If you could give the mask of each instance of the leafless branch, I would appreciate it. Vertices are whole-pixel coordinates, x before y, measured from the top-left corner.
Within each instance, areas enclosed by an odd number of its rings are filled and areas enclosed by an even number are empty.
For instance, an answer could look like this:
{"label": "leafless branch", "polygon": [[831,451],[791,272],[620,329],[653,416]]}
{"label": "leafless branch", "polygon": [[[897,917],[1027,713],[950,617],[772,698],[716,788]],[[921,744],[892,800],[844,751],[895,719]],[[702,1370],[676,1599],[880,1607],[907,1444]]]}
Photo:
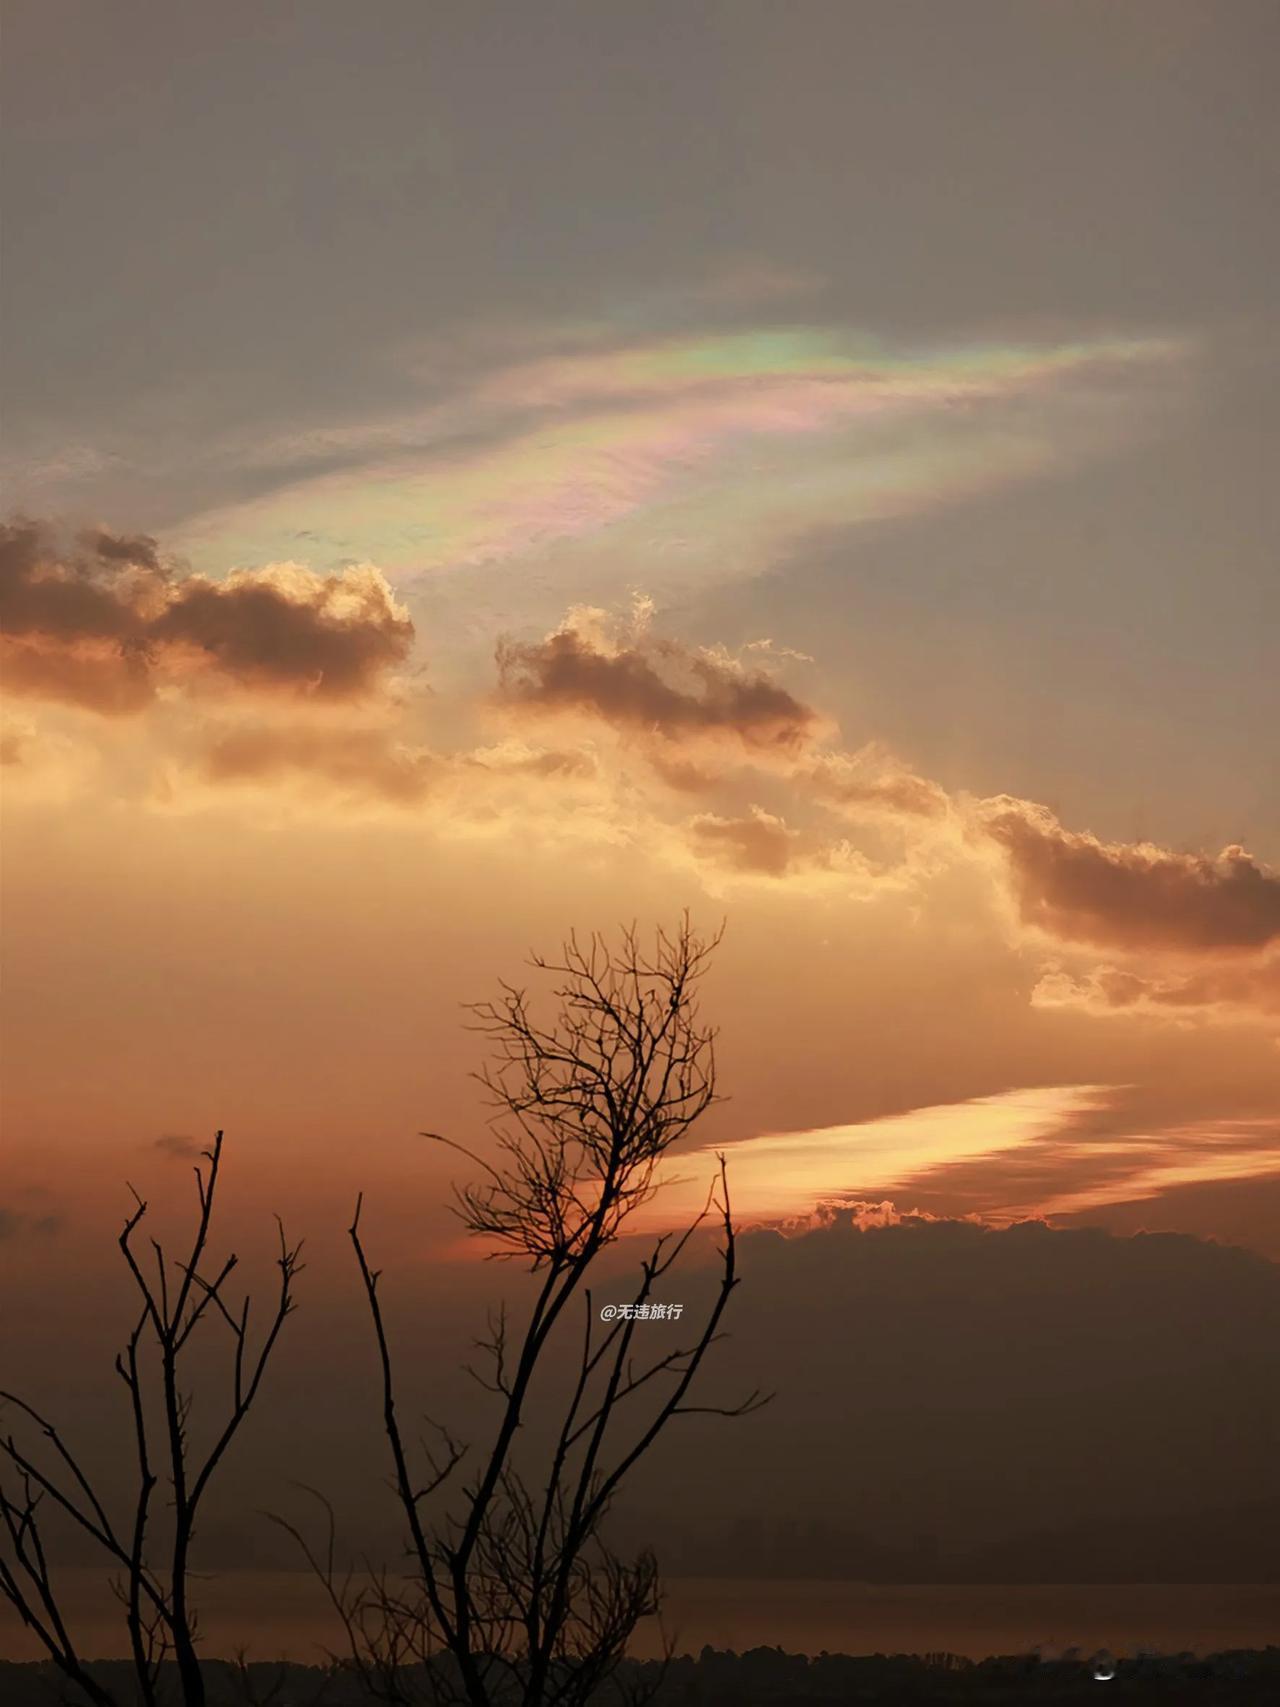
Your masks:
{"label": "leafless branch", "polygon": [[[697,989],[720,937],[698,938],[686,919],[645,947],[633,926],[617,941],[569,939],[558,958],[532,957],[533,968],[551,983],[557,1011],[545,1021],[524,989],[504,983],[496,1000],[471,1007],[471,1024],[490,1041],[490,1060],[478,1077],[491,1110],[494,1155],[427,1133],[473,1163],[479,1178],[455,1191],[455,1212],[492,1257],[521,1260],[538,1280],[522,1329],[514,1334],[505,1311],[489,1318],[486,1334],[473,1342],[486,1368],[468,1371],[497,1404],[493,1433],[472,1477],[451,1504],[434,1501],[462,1457],[454,1442],[425,1482],[412,1476],[396,1411],[392,1359],[382,1309],[379,1272],[369,1265],[360,1230],[361,1203],[349,1228],[379,1353],[383,1418],[418,1597],[394,1590],[347,1603],[346,1629],[362,1677],[379,1671],[381,1698],[394,1703],[395,1661],[407,1651],[438,1662],[433,1678],[469,1707],[586,1707],[614,1677],[636,1624],[659,1610],[657,1566],[648,1552],[628,1561],[609,1550],[602,1530],[622,1481],[674,1417],[700,1410],[742,1416],[764,1401],[757,1393],[734,1405],[693,1404],[689,1395],[737,1283],[735,1239],[723,1157],[703,1211],[681,1233],[658,1238],[643,1261],[635,1301],[644,1303],[713,1213],[722,1229],[720,1286],[699,1330],[688,1342],[644,1362],[634,1356],[634,1319],[596,1335],[590,1275],[596,1261],[658,1189],[659,1164],[716,1101],[715,1031],[700,1019]],[[535,1373],[548,1364],[548,1348],[578,1299],[586,1308],[576,1371],[570,1378],[555,1445],[534,1479],[526,1480],[516,1460]],[[630,1437],[614,1441],[629,1416]]]}
{"label": "leafless branch", "polygon": [[[283,1323],[294,1308],[293,1284],[301,1268],[300,1245],[289,1246],[279,1222],[279,1288],[274,1312],[256,1352],[249,1347],[249,1297],[234,1311],[227,1305],[223,1289],[238,1260],[230,1254],[211,1277],[202,1272],[215,1205],[224,1136],[220,1131],[195,1170],[198,1207],[196,1227],[186,1258],[169,1260],[158,1240],[150,1241],[155,1278],[139,1263],[132,1241],[149,1208],[132,1186],[133,1206],[117,1242],[140,1297],[139,1316],[114,1366],[129,1398],[135,1462],[135,1490],[127,1532],[114,1524],[83,1467],[56,1427],[28,1402],[10,1393],[1,1394],[42,1436],[52,1467],[41,1467],[13,1434],[0,1441],[0,1455],[18,1474],[24,1495],[17,1500],[0,1486],[0,1513],[16,1568],[0,1558],[0,1590],[32,1629],[60,1670],[100,1707],[113,1699],[81,1665],[58,1607],[40,1534],[37,1508],[43,1497],[91,1537],[117,1571],[113,1584],[124,1613],[141,1707],[157,1707],[160,1666],[171,1654],[176,1664],[183,1707],[205,1707],[205,1684],[197,1652],[198,1620],[190,1601],[190,1555],[199,1505],[259,1392]],[[220,1319],[232,1334],[231,1396],[224,1415],[204,1453],[193,1453],[189,1432],[192,1398],[180,1380],[182,1355],[202,1321]],[[163,1568],[156,1563],[151,1527],[153,1497],[161,1475],[160,1464],[170,1489],[168,1558]],[[153,1439],[152,1417],[158,1407],[160,1441]],[[148,1383],[146,1361],[158,1378]]]}

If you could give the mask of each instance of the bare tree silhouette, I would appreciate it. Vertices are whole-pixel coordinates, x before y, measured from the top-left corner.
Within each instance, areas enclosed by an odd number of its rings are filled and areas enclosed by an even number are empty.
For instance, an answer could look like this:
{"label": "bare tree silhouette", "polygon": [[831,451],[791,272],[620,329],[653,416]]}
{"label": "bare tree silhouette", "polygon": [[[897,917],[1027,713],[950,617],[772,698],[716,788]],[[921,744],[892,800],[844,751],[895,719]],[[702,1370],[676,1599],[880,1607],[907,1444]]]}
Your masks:
{"label": "bare tree silhouette", "polygon": [[[0,1455],[16,1478],[16,1488],[0,1481],[0,1523],[8,1542],[8,1556],[0,1554],[0,1588],[62,1674],[98,1707],[115,1707],[115,1696],[88,1671],[63,1614],[41,1523],[41,1508],[46,1504],[92,1538],[119,1573],[111,1584],[122,1604],[141,1707],[156,1707],[161,1665],[173,1660],[184,1707],[205,1707],[205,1683],[197,1650],[198,1622],[190,1597],[190,1556],[198,1511],[218,1469],[257,1396],[283,1323],[291,1312],[301,1244],[289,1246],[279,1220],[279,1288],[273,1313],[255,1355],[249,1344],[250,1296],[236,1309],[228,1305],[224,1289],[238,1261],[232,1253],[210,1277],[203,1274],[224,1141],[220,1130],[195,1171],[199,1204],[196,1229],[186,1258],[167,1258],[159,1241],[151,1240],[155,1274],[145,1273],[131,1242],[149,1206],[137,1195],[118,1242],[141,1299],[140,1314],[114,1366],[129,1396],[136,1456],[135,1495],[127,1527],[115,1525],[81,1463],[52,1422],[16,1394],[0,1393],[45,1440],[43,1451],[27,1450],[12,1433],[0,1440]],[[233,1352],[230,1401],[204,1449],[194,1452],[188,1430],[193,1395],[183,1381],[184,1357],[198,1328],[217,1319],[229,1330]],[[162,1476],[170,1487],[169,1511],[163,1543],[153,1538],[154,1496]]]}
{"label": "bare tree silhouette", "polygon": [[[598,1258],[654,1193],[656,1165],[717,1099],[713,1030],[699,1018],[698,987],[718,940],[697,937],[687,919],[645,949],[632,927],[614,947],[600,937],[565,943],[560,959],[532,958],[533,968],[552,977],[559,1010],[550,1026],[538,1022],[524,990],[503,983],[500,999],[472,1007],[475,1026],[492,1040],[492,1058],[479,1076],[492,1107],[499,1152],[492,1163],[455,1144],[480,1172],[479,1182],[456,1191],[456,1209],[467,1231],[488,1243],[491,1257],[516,1259],[541,1279],[527,1322],[513,1339],[504,1311],[490,1321],[475,1376],[497,1400],[497,1426],[474,1475],[464,1486],[457,1473],[468,1450],[444,1430],[422,1477],[412,1468],[397,1412],[393,1360],[382,1308],[379,1271],[370,1266],[361,1234],[359,1202],[350,1230],[380,1358],[382,1414],[411,1561],[404,1580],[378,1573],[371,1588],[334,1576],[332,1520],[323,1557],[289,1522],[343,1621],[353,1664],[372,1694],[392,1703],[445,1698],[475,1706],[580,1707],[614,1677],[636,1624],[659,1608],[657,1568],[651,1553],[624,1560],[610,1549],[602,1530],[622,1481],[673,1419],[696,1412],[741,1416],[767,1401],[757,1392],[733,1406],[694,1404],[689,1395],[737,1282],[734,1229],[723,1157],[703,1211],[681,1234],[658,1237],[642,1260],[632,1306],[602,1331],[588,1280]],[[710,1215],[721,1228],[719,1287],[700,1324],[684,1344],[644,1361],[634,1339],[654,1290]],[[560,1421],[551,1453],[531,1470],[517,1462],[517,1438],[554,1332],[579,1303],[583,1317],[576,1373],[555,1402]]]}

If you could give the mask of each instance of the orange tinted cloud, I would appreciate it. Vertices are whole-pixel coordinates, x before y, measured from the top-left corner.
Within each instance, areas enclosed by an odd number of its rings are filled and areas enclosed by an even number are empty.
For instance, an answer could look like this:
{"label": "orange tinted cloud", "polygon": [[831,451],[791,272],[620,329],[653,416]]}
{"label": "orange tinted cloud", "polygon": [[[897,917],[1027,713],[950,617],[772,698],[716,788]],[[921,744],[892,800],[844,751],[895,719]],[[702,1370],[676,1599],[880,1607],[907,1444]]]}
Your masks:
{"label": "orange tinted cloud", "polygon": [[[1280,1174],[1280,1123],[1274,1117],[1205,1119],[1190,1123],[1143,1123],[1142,1099],[1128,1086],[1077,1085],[1032,1087],[815,1131],[772,1133],[722,1146],[729,1160],[729,1178],[735,1206],[744,1219],[795,1227],[848,1221],[859,1224],[868,1211],[889,1211],[878,1195],[911,1204],[911,1218],[956,1214],[998,1224],[1150,1198],[1178,1184],[1270,1178]],[[689,1209],[713,1158],[705,1148],[679,1158],[679,1176],[662,1193],[665,1210]]]}
{"label": "orange tinted cloud", "polygon": [[418,808],[431,798],[438,806],[437,823],[450,816],[463,821],[475,813],[500,810],[496,797],[486,800],[485,782],[521,778],[536,786],[550,782],[581,782],[594,776],[595,762],[591,755],[580,751],[530,748],[516,744],[457,752],[439,751],[402,737],[394,727],[378,724],[355,726],[321,722],[278,724],[257,721],[230,727],[207,737],[200,768],[203,781],[218,785],[300,783],[313,794],[337,796],[347,805],[361,800],[403,808]]}
{"label": "orange tinted cloud", "polygon": [[6,683],[12,692],[69,703],[114,716],[139,711],[153,699],[160,680],[199,673],[241,688],[285,692],[321,700],[348,700],[369,693],[409,655],[414,626],[379,572],[367,564],[320,577],[295,564],[232,572],[220,580],[185,573],[162,561],[150,536],[121,537],[98,529],[67,545],[45,523],[19,522],[0,527],[0,620]]}
{"label": "orange tinted cloud", "polygon": [[808,791],[819,800],[836,808],[861,812],[883,812],[896,817],[939,819],[946,815],[952,802],[941,785],[915,774],[889,755],[872,746],[854,754],[834,753],[825,755],[804,774]]}
{"label": "orange tinted cloud", "polygon": [[[110,711],[139,711],[164,684],[198,677],[274,693],[292,708],[271,718],[260,694],[245,722],[201,727],[197,756],[182,758],[153,797],[173,800],[183,781],[293,791],[309,805],[366,803],[430,812],[440,826],[519,823],[559,837],[636,843],[651,861],[693,868],[709,894],[738,879],[866,900],[891,888],[922,887],[962,863],[1011,903],[1029,954],[1054,938],[1067,967],[1041,966],[1034,1004],[1096,1013],[1237,1021],[1275,1016],[1279,1006],[1272,944],[1280,938],[1280,876],[1235,845],[1215,859],[1146,843],[1112,843],[1067,828],[1045,807],[1021,798],[954,795],[874,742],[843,750],[827,717],[777,679],[765,641],[734,654],[651,632],[647,601],[620,617],[578,607],[544,640],[499,644],[497,706],[519,726],[560,717],[593,725],[576,752],[527,747],[522,738],[475,750],[469,695],[458,703],[467,745],[434,738],[425,746],[410,700],[382,694],[371,717],[355,723],[347,707],[384,686],[409,653],[414,627],[372,567],[320,577],[294,564],[232,573],[220,581],[180,573],[149,537],[91,533],[64,550],[36,523],[3,530],[7,682],[13,687]],[[15,730],[0,753],[20,780],[35,769],[32,738]],[[706,809],[691,819],[674,810],[670,791],[698,794]],[[158,732],[155,752],[184,737],[173,720]],[[637,778],[627,756],[638,753],[645,771]]]}
{"label": "orange tinted cloud", "polygon": [[780,877],[797,866],[829,863],[821,851],[813,849],[802,834],[789,828],[781,818],[754,806],[747,814],[730,818],[707,814],[698,815],[689,823],[690,835],[697,850],[737,871]]}
{"label": "orange tinted cloud", "polygon": [[[1280,1123],[1273,1119],[1227,1118],[1120,1136],[1100,1141],[1086,1134],[1066,1135],[1055,1151],[1041,1157],[1040,1191],[1034,1199],[1004,1204],[998,1219],[1075,1214],[1108,1205],[1149,1200],[1176,1186],[1273,1178],[1280,1174]],[[999,1177],[988,1185],[999,1191]]]}
{"label": "orange tinted cloud", "polygon": [[725,737],[752,751],[794,751],[813,735],[821,723],[817,714],[762,669],[745,667],[728,656],[694,649],[674,640],[638,635],[619,645],[571,619],[561,630],[534,644],[500,643],[497,654],[500,695],[508,705],[542,713],[573,712],[592,716],[621,731],[655,735],[672,744]]}
{"label": "orange tinted cloud", "polygon": [[261,781],[293,775],[315,779],[341,792],[373,796],[401,805],[416,805],[426,798],[440,765],[433,753],[398,742],[382,729],[337,729],[330,727],[253,727],[234,730],[217,738],[207,752],[204,769],[209,780],[217,783]]}
{"label": "orange tinted cloud", "polygon": [[1046,1008],[1072,1008],[1094,1014],[1145,1014],[1163,1018],[1252,1017],[1263,1019],[1280,1015],[1280,959],[1274,956],[1182,971],[1154,972],[1104,965],[1079,976],[1057,967],[1047,969],[1033,992],[1033,1005]]}
{"label": "orange tinted cloud", "polygon": [[[989,1166],[992,1158],[1057,1139],[1077,1121],[1108,1106],[1114,1091],[1105,1085],[1032,1086],[956,1103],[919,1108],[887,1117],[814,1130],[763,1134],[716,1147],[727,1155],[734,1208],[746,1220],[780,1221],[813,1213],[815,1206],[853,1204],[873,1193],[896,1192],[906,1181],[924,1181],[933,1169],[970,1161]],[[712,1149],[701,1149],[678,1157],[663,1173],[662,1214],[677,1219],[697,1205],[714,1160]]]}
{"label": "orange tinted cloud", "polygon": [[1060,939],[1121,948],[1192,952],[1262,948],[1280,937],[1280,874],[1259,864],[1240,846],[1229,846],[1217,858],[1179,853],[1154,845],[1105,843],[1090,833],[1066,831],[1047,808],[1004,796],[982,804],[985,832],[1007,852],[1022,921]]}
{"label": "orange tinted cloud", "polygon": [[33,638],[0,634],[0,651],[5,689],[13,694],[78,706],[103,715],[127,715],[142,710],[155,697],[152,676],[146,658],[125,644],[85,640],[50,645],[43,637]]}

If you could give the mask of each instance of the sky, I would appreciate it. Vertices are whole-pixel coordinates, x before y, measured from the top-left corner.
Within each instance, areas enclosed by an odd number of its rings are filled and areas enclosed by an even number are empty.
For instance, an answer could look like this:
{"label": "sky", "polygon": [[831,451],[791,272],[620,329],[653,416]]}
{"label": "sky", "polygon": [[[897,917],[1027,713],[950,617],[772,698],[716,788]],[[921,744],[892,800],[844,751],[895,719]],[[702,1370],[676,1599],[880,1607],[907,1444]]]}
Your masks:
{"label": "sky", "polygon": [[657,1221],[695,1207],[721,1148],[745,1223],[792,1232],[924,1220],[1186,1233],[1280,1260],[1280,585],[1277,569],[1277,11],[1270,1],[1022,0],[466,4],[282,7],[5,0],[3,442],[0,446],[5,1074],[0,1260],[56,1301],[108,1266],[126,1178],[175,1198],[193,1141],[224,1127],[239,1176],[229,1211],[238,1234],[282,1201],[328,1262],[362,1187],[391,1265],[457,1267],[444,1189],[455,1170],[422,1129],[485,1143],[463,1010],[569,932],[676,921],[727,930],[707,986],[727,1100],[674,1160]]}

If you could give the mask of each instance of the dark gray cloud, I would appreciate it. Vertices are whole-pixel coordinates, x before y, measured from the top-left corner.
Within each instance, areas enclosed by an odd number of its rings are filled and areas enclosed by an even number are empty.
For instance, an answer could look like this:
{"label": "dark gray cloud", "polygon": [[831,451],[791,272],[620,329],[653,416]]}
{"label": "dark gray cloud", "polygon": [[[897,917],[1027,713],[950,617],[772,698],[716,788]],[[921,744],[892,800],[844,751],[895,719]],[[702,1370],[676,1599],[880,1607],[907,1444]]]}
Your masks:
{"label": "dark gray cloud", "polygon": [[130,536],[115,534],[104,528],[85,530],[81,537],[82,544],[104,562],[140,566],[157,574],[164,573],[159,553],[158,542],[152,536],[139,534]]}
{"label": "dark gray cloud", "polygon": [[1009,855],[1014,888],[1023,921],[1063,940],[1136,950],[1150,949],[1190,952],[1260,949],[1280,938],[1280,873],[1261,864],[1240,846],[1228,846],[1218,858],[1176,852],[1148,844],[1109,844],[1090,834],[1065,830],[1046,808],[1004,796],[984,803],[985,830]]}
{"label": "dark gray cloud", "polygon": [[154,1148],[173,1159],[194,1160],[200,1157],[208,1147],[207,1144],[189,1135],[163,1135],[154,1141]]}
{"label": "dark gray cloud", "polygon": [[235,577],[221,583],[193,577],[181,584],[150,630],[153,642],[187,647],[211,661],[219,672],[249,686],[288,687],[326,699],[353,699],[375,687],[386,670],[406,661],[413,637],[413,624],[395,610],[384,584],[371,578],[351,598],[352,588],[347,576],[314,577],[311,587],[285,589],[269,581]]}
{"label": "dark gray cloud", "polygon": [[413,625],[376,571],[361,568],[320,577],[301,570],[232,573],[220,581],[184,572],[163,560],[150,536],[122,537],[97,529],[69,545],[45,522],[19,520],[0,527],[0,623],[6,684],[12,692],[69,702],[108,714],[134,713],[153,699],[161,672],[201,671],[224,684],[335,701],[357,698],[376,690],[389,670],[406,661],[414,639]]}
{"label": "dark gray cloud", "polygon": [[0,1205],[0,1242],[28,1235],[47,1236],[55,1234],[62,1228],[62,1217],[56,1213],[50,1212],[38,1214],[15,1210]]}
{"label": "dark gray cloud", "polygon": [[[1280,1266],[1247,1252],[1172,1233],[1116,1237],[1094,1229],[1057,1230],[1034,1221],[1003,1229],[853,1204],[801,1237],[749,1232],[740,1242],[742,1284],[726,1317],[730,1335],[706,1380],[707,1393],[726,1399],[760,1385],[778,1396],[759,1416],[716,1428],[716,1477],[704,1473],[711,1433],[664,1441],[645,1487],[644,1526],[676,1570],[725,1572],[735,1547],[770,1552],[781,1566],[788,1533],[814,1531],[810,1546],[794,1542],[795,1562],[851,1574],[906,1566],[924,1536],[939,1575],[919,1580],[1013,1580],[990,1572],[994,1553],[1019,1545],[1019,1570],[1071,1581],[1106,1580],[1116,1570],[1159,1581],[1166,1535],[1200,1509],[1247,1507],[1280,1499],[1280,1451],[1273,1421],[1280,1377],[1273,1350],[1280,1327]],[[1263,1566],[1270,1527],[1241,1521],[1229,1546],[1205,1568],[1229,1573]],[[1088,1545],[1049,1538],[1079,1523],[1082,1509],[1098,1518]],[[1195,1571],[1193,1523],[1168,1568]],[[705,1296],[711,1276],[698,1273],[680,1284],[686,1302]],[[741,1523],[741,1487],[753,1487],[754,1543]],[[1022,1547],[1031,1501],[1043,1540]]]}
{"label": "dark gray cloud", "polygon": [[[1248,1252],[1175,1233],[1126,1236],[1026,1223],[1004,1230],[920,1213],[911,1194],[901,1215],[888,1204],[846,1203],[808,1234],[744,1233],[739,1243],[739,1285],[700,1383],[699,1403],[731,1402],[756,1387],[776,1391],[775,1401],[752,1418],[687,1417],[656,1445],[619,1516],[671,1574],[728,1575],[747,1556],[768,1559],[771,1573],[819,1567],[835,1576],[920,1568],[921,1555],[942,1574],[917,1580],[1011,1581],[991,1560],[1016,1546],[1019,1578],[1095,1582],[1122,1568],[1136,1581],[1165,1580],[1166,1544],[1197,1511],[1257,1506],[1280,1497],[1277,1407],[1280,1266]],[[367,1326],[355,1310],[322,1304],[300,1311],[288,1347],[290,1379],[271,1388],[262,1428],[230,1468],[226,1500],[205,1556],[236,1569],[249,1560],[287,1568],[288,1553],[261,1558],[270,1532],[250,1514],[277,1505],[288,1477],[333,1489],[345,1544],[391,1558],[397,1543],[375,1402],[366,1382]],[[487,1308],[503,1297],[518,1316],[537,1278],[489,1265],[451,1263],[392,1274],[404,1321],[418,1326],[401,1351],[406,1406],[427,1406],[467,1440],[489,1425],[491,1399],[461,1372]],[[64,1349],[70,1414],[91,1415],[128,1465],[127,1412],[103,1406],[97,1322],[76,1319]],[[1263,1581],[1253,1570],[1275,1571],[1273,1527],[1243,1522],[1191,1580]],[[664,1282],[663,1297],[684,1303],[686,1325],[715,1293],[716,1269],[697,1244]],[[623,1240],[594,1282],[599,1302],[630,1298],[639,1251]],[[580,1323],[552,1342],[550,1377],[572,1380]],[[528,1416],[529,1453],[553,1443],[559,1412],[545,1404]],[[1194,1569],[1198,1526],[1188,1521],[1178,1540],[1177,1570]],[[350,1279],[336,1244],[321,1293]],[[652,1324],[643,1352],[679,1343],[671,1329]],[[1094,1520],[1089,1536],[1056,1542],[1084,1513]],[[315,1427],[315,1393],[326,1393],[325,1427]],[[1021,1544],[1033,1523],[1045,1539]]]}
{"label": "dark gray cloud", "polygon": [[539,713],[582,712],[629,733],[654,735],[672,743],[695,743],[708,737],[728,737],[751,751],[795,752],[818,731],[820,716],[763,671],[749,669],[715,654],[696,651],[670,639],[645,638],[615,648],[569,626],[542,641],[529,644],[503,641],[497,651],[500,693],[506,704]]}

